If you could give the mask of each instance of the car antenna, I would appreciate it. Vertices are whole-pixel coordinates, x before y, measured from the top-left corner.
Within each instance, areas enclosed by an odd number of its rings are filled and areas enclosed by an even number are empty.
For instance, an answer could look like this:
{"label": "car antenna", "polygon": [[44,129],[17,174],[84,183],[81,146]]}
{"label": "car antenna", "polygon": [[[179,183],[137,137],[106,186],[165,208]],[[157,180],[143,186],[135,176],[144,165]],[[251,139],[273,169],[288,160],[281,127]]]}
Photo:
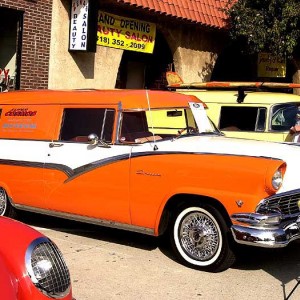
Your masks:
{"label": "car antenna", "polygon": [[158,150],[158,148],[156,144],[156,140],[155,138],[153,124],[152,113],[150,105],[150,101],[147,87],[146,89],[146,96],[148,105],[148,109],[150,114],[151,125],[153,138],[154,145],[153,150]]}

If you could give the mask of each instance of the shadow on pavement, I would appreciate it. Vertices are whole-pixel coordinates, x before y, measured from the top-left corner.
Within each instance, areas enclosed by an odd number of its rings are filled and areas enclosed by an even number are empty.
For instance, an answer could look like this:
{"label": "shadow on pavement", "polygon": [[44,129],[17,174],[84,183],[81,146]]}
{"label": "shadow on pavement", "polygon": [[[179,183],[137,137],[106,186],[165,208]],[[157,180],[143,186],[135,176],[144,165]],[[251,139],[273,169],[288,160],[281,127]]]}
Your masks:
{"label": "shadow on pavement", "polygon": [[[43,227],[66,233],[70,233],[86,237],[128,246],[150,251],[159,248],[161,252],[173,261],[177,261],[173,254],[170,250],[167,243],[162,239],[137,233],[79,222],[53,217],[31,213],[23,212],[19,218],[19,220],[32,226]],[[239,270],[263,270],[281,282],[283,293],[283,299],[287,299],[292,290],[286,290],[285,285],[293,280],[296,286],[298,277],[300,276],[300,242],[296,241],[287,247],[279,249],[261,248],[256,247],[238,246],[237,253],[237,261],[232,268]]]}
{"label": "shadow on pavement", "polygon": [[157,248],[160,240],[154,237],[133,232],[101,226],[64,219],[43,215],[32,213],[22,212],[19,217],[20,221],[32,226],[41,227],[52,229],[57,231],[79,235],[85,237],[114,243],[142,249],[151,251]]}
{"label": "shadow on pavement", "polygon": [[292,290],[286,290],[286,286],[289,282],[293,281],[296,287],[300,273],[300,257],[299,253],[300,249],[300,243],[297,241],[284,248],[277,249],[240,246],[238,249],[238,259],[236,263],[233,268],[240,270],[257,270],[261,269],[263,270],[278,280],[281,284],[283,292],[283,299],[287,299]]}

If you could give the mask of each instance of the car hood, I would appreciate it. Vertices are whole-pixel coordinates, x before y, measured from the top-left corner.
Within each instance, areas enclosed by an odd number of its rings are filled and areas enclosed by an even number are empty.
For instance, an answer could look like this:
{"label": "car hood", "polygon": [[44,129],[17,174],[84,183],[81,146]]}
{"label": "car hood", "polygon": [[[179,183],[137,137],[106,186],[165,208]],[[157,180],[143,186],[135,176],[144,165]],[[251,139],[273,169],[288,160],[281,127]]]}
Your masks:
{"label": "car hood", "polygon": [[248,156],[259,157],[264,157],[272,159],[279,159],[287,163],[287,167],[282,187],[278,192],[283,192],[300,188],[299,180],[298,179],[300,168],[300,147],[295,144],[287,143],[278,143],[252,140],[208,135],[210,136],[183,136],[165,143],[157,143],[159,151],[174,151],[197,153],[206,153],[230,155]]}
{"label": "car hood", "polygon": [[17,299],[18,286],[17,283],[16,279],[10,271],[6,265],[4,261],[0,255],[0,270],[1,268],[0,277],[0,283],[1,299],[7,299],[12,300]]}

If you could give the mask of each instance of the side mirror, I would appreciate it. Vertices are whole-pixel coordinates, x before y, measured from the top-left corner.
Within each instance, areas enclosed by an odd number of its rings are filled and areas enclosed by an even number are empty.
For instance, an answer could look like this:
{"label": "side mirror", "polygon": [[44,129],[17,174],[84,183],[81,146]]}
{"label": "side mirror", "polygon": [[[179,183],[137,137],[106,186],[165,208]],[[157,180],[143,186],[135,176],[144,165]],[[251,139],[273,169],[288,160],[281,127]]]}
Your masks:
{"label": "side mirror", "polygon": [[97,134],[93,133],[92,133],[88,135],[88,143],[92,145],[95,145],[99,143],[99,138]]}
{"label": "side mirror", "polygon": [[88,135],[88,143],[91,145],[93,145],[106,148],[110,148],[110,147],[107,143],[102,140],[100,140],[97,134],[93,133],[92,133]]}

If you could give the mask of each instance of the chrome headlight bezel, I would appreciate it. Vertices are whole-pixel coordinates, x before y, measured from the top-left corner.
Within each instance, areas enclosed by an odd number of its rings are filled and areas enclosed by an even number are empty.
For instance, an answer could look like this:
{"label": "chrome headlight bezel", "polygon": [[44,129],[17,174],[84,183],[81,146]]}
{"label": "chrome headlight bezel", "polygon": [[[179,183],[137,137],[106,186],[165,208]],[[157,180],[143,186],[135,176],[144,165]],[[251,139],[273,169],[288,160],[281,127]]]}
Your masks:
{"label": "chrome headlight bezel", "polygon": [[46,237],[41,237],[32,241],[26,251],[25,258],[25,264],[29,276],[34,285],[45,295],[51,298],[58,299],[62,298],[69,294],[71,289],[71,285],[70,274],[67,266],[59,249],[51,240]]}
{"label": "chrome headlight bezel", "polygon": [[278,189],[282,186],[283,180],[283,173],[280,167],[279,169],[277,169],[274,173],[272,177],[271,184],[272,182],[272,186],[274,190],[280,190]]}

